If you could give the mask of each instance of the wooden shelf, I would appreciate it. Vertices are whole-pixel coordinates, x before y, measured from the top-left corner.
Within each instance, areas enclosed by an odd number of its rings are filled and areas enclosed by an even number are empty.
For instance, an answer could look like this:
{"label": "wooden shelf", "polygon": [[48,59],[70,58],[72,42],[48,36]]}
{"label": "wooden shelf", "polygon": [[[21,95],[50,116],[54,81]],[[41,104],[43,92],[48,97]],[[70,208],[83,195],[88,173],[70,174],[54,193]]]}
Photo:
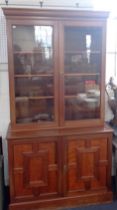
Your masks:
{"label": "wooden shelf", "polygon": [[64,73],[64,76],[100,76],[100,73]]}
{"label": "wooden shelf", "polygon": [[[43,48],[39,50],[29,51],[16,51],[12,52],[16,55],[17,54],[26,55],[24,54],[28,55],[26,54],[32,54],[30,55],[35,54],[43,54],[44,53],[45,55],[45,52],[42,51],[47,48]],[[52,47],[51,50],[52,51],[53,51]],[[50,50],[50,49],[49,48],[49,50]]]}
{"label": "wooden shelf", "polygon": [[16,102],[24,100],[34,100],[47,99],[52,99],[55,97],[53,96],[19,96],[15,98],[15,100]]}
{"label": "wooden shelf", "polygon": [[79,77],[84,76],[82,77],[87,76],[100,76],[100,74],[98,73],[65,73],[64,76],[70,77],[74,76],[72,77]]}
{"label": "wooden shelf", "polygon": [[26,77],[30,78],[35,77],[51,77],[55,74],[52,73],[48,74],[44,73],[46,74],[39,73],[41,74],[15,74],[14,77],[17,78],[22,78]]}
{"label": "wooden shelf", "polygon": [[[83,51],[82,50],[80,51],[81,50],[77,51],[64,51],[65,54],[80,54],[78,55],[86,54],[86,51],[87,49]],[[100,54],[102,52],[98,50],[92,50],[91,49],[90,54]]]}

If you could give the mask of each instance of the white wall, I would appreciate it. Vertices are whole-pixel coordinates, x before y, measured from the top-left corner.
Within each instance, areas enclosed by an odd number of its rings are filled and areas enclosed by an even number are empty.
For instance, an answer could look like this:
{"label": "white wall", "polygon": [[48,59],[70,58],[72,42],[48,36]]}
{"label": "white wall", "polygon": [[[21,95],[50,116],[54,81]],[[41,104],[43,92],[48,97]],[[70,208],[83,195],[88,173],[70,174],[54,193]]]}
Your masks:
{"label": "white wall", "polygon": [[[9,5],[13,4],[20,5],[18,4],[22,5],[20,4],[25,5],[39,5],[39,2],[42,1],[44,2],[44,6],[57,6],[62,7],[60,6],[70,7],[68,6],[73,7],[77,5],[75,4],[79,4],[80,7],[86,7],[84,8],[91,7],[92,7],[94,1],[98,1],[96,0],[58,0],[60,1],[54,0],[29,0],[31,1],[27,0],[7,0],[9,1]],[[3,4],[5,3],[5,0],[1,0],[0,3]]]}
{"label": "white wall", "polygon": [[6,134],[8,126],[10,120],[9,113],[9,96],[8,79],[8,73],[6,65],[1,65],[0,63],[0,135],[2,135],[3,144],[4,160],[5,183],[7,184],[8,182],[8,174],[7,176],[8,172],[7,159],[7,147]]}
{"label": "white wall", "polygon": [[5,179],[5,183],[8,184],[8,177],[7,154],[7,147],[6,134],[8,126],[10,120],[9,103],[9,92],[8,77],[8,73],[7,56],[7,49],[6,34],[5,19],[2,12],[1,7],[0,9],[0,135],[2,135],[3,144],[4,160]]}

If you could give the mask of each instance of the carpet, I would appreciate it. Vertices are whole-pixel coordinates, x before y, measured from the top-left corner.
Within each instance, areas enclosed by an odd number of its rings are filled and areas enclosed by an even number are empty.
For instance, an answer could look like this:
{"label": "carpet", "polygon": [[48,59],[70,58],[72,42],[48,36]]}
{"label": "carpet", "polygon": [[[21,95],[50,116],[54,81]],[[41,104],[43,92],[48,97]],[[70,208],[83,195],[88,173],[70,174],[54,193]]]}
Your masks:
{"label": "carpet", "polygon": [[112,203],[107,204],[103,204],[91,205],[83,207],[68,208],[62,209],[60,210],[117,210],[117,201],[113,201]]}

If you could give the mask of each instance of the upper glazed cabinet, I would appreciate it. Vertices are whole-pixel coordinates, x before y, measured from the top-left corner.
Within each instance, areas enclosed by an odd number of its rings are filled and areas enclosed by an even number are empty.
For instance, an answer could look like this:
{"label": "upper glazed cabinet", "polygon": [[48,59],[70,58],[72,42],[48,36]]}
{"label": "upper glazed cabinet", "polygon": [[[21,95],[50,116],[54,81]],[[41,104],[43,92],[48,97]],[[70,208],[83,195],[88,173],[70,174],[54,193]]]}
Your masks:
{"label": "upper glazed cabinet", "polygon": [[107,13],[94,12],[94,13],[78,11],[71,12],[67,11],[37,10],[31,11],[31,16],[29,17],[28,12],[21,10],[20,13],[15,13],[12,18],[12,10],[3,9],[7,19],[9,37],[8,39],[10,90],[11,118],[11,124],[15,127],[20,126],[29,126],[33,125],[39,127],[69,127],[73,126],[78,127],[103,125],[104,121],[104,99],[105,57],[105,40],[106,26],[105,22]]}

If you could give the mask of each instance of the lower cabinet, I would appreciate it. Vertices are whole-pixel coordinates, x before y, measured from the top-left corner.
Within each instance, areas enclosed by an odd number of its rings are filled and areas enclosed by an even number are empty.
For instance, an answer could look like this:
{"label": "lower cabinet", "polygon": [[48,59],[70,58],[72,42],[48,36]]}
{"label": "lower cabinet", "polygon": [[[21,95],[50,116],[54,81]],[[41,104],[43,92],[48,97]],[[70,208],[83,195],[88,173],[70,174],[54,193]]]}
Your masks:
{"label": "lower cabinet", "polygon": [[83,204],[100,203],[112,201],[111,180],[111,143],[112,135],[107,133],[89,134],[64,135],[43,137],[45,136],[26,137],[21,139],[18,138],[8,139],[9,157],[9,164],[10,186],[10,210],[17,210],[42,209],[49,208],[77,206]]}
{"label": "lower cabinet", "polygon": [[28,142],[25,138],[22,142],[17,141],[11,143],[10,148],[12,148],[11,154],[12,162],[12,177],[11,175],[13,185],[12,194],[12,200],[26,200],[24,199],[31,200],[37,198],[42,199],[40,198],[57,197],[60,193],[60,162],[58,158],[59,154],[58,148],[58,144],[56,139],[56,137],[54,141],[52,138],[44,138],[43,141],[39,140],[32,139]]}
{"label": "lower cabinet", "polygon": [[70,137],[66,138],[66,144],[67,150],[66,152],[67,156],[66,163],[67,171],[66,175],[67,177],[67,181],[66,194],[68,195],[84,193],[93,191],[106,190],[109,186],[110,185],[108,181],[108,173],[110,174],[109,162],[108,151],[108,139],[105,137],[99,137],[97,138],[92,136],[88,139],[89,138],[82,138],[75,136],[73,139],[73,136],[71,141]]}

